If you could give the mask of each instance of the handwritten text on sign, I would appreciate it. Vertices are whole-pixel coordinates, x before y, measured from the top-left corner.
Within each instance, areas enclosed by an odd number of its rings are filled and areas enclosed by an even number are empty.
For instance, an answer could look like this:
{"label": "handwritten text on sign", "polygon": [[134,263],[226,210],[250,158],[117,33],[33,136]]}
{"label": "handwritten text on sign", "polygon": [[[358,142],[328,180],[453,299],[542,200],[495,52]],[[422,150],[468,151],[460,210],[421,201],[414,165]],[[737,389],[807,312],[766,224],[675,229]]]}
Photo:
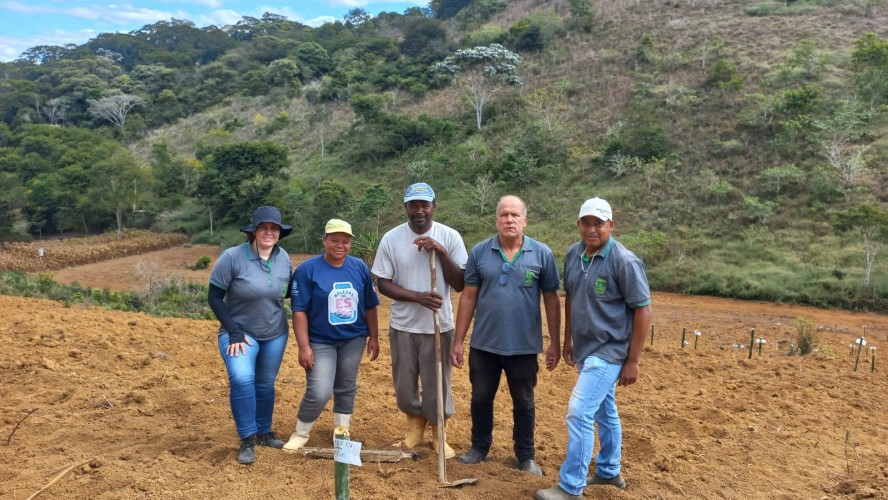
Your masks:
{"label": "handwritten text on sign", "polygon": [[360,455],[362,444],[361,442],[338,439],[334,438],[334,461],[357,466],[362,466]]}

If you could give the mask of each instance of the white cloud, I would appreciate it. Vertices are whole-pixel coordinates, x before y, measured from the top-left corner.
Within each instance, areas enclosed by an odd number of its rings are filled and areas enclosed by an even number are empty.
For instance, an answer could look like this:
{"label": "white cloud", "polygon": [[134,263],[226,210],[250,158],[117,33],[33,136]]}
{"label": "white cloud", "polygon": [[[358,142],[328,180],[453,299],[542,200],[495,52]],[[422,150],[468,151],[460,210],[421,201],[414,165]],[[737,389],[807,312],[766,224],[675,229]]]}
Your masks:
{"label": "white cloud", "polygon": [[203,26],[214,25],[218,27],[233,25],[242,19],[243,16],[234,10],[226,9],[224,10],[216,10],[206,14],[199,15],[195,20],[196,25],[200,27]]}
{"label": "white cloud", "polygon": [[32,47],[44,45],[57,46],[61,46],[70,43],[81,45],[98,34],[92,30],[87,30],[74,32],[61,30],[55,30],[28,37],[13,37],[0,35],[0,61],[11,61],[17,58],[24,52]]}
{"label": "white cloud", "polygon": [[49,7],[34,5],[27,5],[23,3],[14,1],[0,1],[0,9],[14,12],[30,14],[31,13],[43,13],[52,12],[56,10]]}

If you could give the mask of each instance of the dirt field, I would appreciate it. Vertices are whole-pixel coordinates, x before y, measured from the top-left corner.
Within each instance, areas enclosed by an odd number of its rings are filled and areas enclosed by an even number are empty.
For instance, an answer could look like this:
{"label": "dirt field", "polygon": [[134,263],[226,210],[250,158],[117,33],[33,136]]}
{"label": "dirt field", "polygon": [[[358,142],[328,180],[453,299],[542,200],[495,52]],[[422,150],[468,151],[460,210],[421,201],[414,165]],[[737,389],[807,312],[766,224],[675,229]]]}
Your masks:
{"label": "dirt field", "polygon": [[[587,488],[588,498],[888,498],[888,320],[887,316],[657,293],[654,297],[656,340],[644,350],[640,383],[617,391],[624,428],[624,476],[630,486],[623,492],[603,487]],[[0,296],[0,335],[4,352],[0,366],[5,381],[0,391],[0,498],[26,499],[71,465],[77,465],[44,491],[39,498],[117,499],[326,498],[333,497],[333,463],[259,447],[255,465],[239,467],[234,458],[238,442],[228,406],[226,375],[214,343],[216,322],[157,318],[92,308],[66,308],[55,302]],[[478,477],[477,484],[452,490],[437,487],[437,459],[428,445],[418,449],[420,458],[392,464],[367,463],[350,469],[352,499],[400,498],[509,499],[530,498],[535,490],[553,485],[566,448],[564,415],[576,372],[561,363],[554,372],[541,371],[537,395],[537,461],[547,474],[542,479],[513,469],[510,399],[504,386],[497,401],[497,425],[489,461],[473,467],[448,460],[447,478]],[[367,449],[388,449],[403,436],[403,420],[396,409],[391,382],[387,335],[382,335],[380,359],[362,364],[351,436]],[[184,270],[202,255],[217,256],[217,249],[196,247],[155,253],[57,272],[54,278],[99,287],[139,289],[143,280],[133,269],[136,262],[154,259],[169,273],[205,282],[208,273]],[[305,380],[292,342],[280,374],[274,429],[285,438],[292,431]],[[453,383],[458,412],[449,425],[449,441],[459,453],[469,447],[469,387],[467,370],[455,370]],[[815,321],[821,328],[821,352],[809,357],[789,357],[785,353],[794,318],[801,316]],[[848,345],[864,331],[880,356],[875,374],[865,354],[856,373]],[[330,446],[332,417],[328,408],[316,426],[308,446]],[[731,347],[749,341],[751,327],[768,340],[761,355]],[[388,326],[388,301],[382,302],[380,327]],[[689,345],[681,350],[681,328],[687,328]],[[691,331],[703,332],[696,351]]]}

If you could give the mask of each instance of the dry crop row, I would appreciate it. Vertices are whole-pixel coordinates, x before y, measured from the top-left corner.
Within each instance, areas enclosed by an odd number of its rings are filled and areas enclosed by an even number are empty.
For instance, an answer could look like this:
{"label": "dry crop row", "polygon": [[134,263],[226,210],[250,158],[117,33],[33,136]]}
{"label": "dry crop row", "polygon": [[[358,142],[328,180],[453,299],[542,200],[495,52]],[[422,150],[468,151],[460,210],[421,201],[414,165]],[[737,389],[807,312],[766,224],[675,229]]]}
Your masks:
{"label": "dry crop row", "polygon": [[51,271],[73,266],[94,263],[131,255],[169,248],[187,242],[187,236],[180,234],[160,234],[142,230],[129,229],[122,232],[121,239],[117,239],[116,233],[78,238],[47,240],[25,243],[7,243],[0,246],[0,270],[9,271],[19,270],[28,272]]}

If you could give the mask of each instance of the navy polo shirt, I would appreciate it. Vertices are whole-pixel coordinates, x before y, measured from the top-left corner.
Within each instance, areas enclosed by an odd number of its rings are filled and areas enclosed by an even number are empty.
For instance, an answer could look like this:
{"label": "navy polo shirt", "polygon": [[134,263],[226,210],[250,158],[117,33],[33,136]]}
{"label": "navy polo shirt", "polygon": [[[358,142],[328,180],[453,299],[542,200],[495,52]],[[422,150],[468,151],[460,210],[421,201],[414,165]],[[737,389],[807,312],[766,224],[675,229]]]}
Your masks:
{"label": "navy polo shirt", "polygon": [[560,285],[559,272],[552,252],[548,246],[525,235],[519,252],[505,268],[506,260],[497,235],[472,247],[465,270],[465,286],[479,287],[476,308],[474,326],[470,342],[471,348],[502,355],[514,355],[537,354],[543,351],[541,301],[542,292],[557,291]]}

